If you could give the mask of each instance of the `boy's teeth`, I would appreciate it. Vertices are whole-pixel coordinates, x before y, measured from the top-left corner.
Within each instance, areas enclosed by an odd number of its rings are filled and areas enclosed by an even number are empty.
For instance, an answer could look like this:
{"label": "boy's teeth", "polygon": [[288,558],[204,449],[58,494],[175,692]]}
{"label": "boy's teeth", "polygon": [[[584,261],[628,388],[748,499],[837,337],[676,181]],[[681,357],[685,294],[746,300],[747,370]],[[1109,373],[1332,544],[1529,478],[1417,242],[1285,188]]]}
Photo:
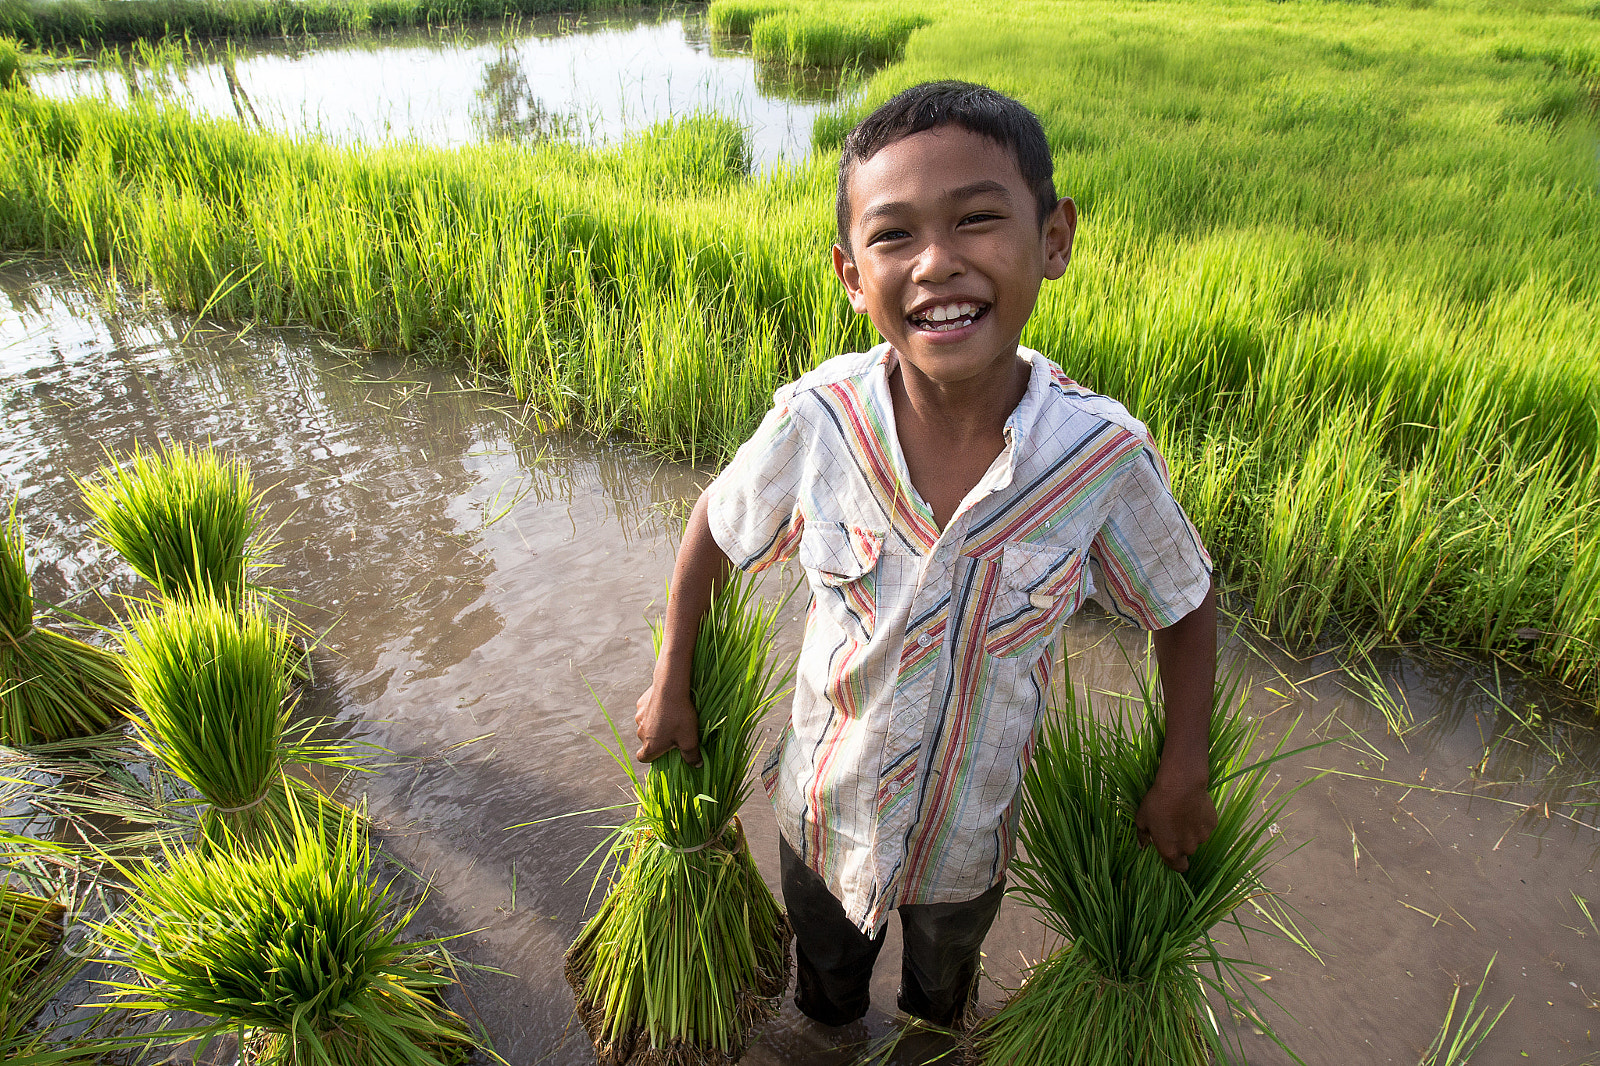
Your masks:
{"label": "boy's teeth", "polygon": [[978,314],[979,305],[967,303],[937,306],[929,309],[916,317],[930,329],[936,331],[947,331],[968,324]]}

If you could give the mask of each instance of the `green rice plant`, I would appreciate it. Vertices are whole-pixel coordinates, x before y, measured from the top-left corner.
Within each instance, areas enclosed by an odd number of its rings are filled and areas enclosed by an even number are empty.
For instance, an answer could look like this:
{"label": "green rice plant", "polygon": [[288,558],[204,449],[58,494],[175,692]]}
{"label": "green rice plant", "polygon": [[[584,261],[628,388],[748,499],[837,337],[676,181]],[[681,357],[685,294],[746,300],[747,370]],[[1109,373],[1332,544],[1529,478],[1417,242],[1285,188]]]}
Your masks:
{"label": "green rice plant", "polygon": [[20,747],[106,732],[132,704],[129,689],[116,655],[49,627],[36,618],[32,584],[26,562],[24,535],[14,505],[0,533],[0,743]]}
{"label": "green rice plant", "polygon": [[251,571],[264,551],[259,503],[246,463],[237,459],[224,459],[212,448],[176,443],[154,450],[136,449],[126,463],[106,462],[93,478],[79,483],[84,502],[95,519],[93,530],[166,598],[209,594],[232,601],[249,587]]}
{"label": "green rice plant", "polygon": [[166,854],[164,862],[127,866],[128,904],[98,927],[108,952],[135,973],[131,979],[108,982],[115,1004],[139,1013],[194,1012],[210,1020],[163,1032],[171,1041],[200,1039],[206,1047],[215,1036],[243,1030],[254,1036],[264,1062],[324,1066],[434,1066],[452,1061],[468,1038],[466,1025],[437,998],[452,981],[440,972],[441,939],[405,944],[400,935],[416,910],[401,911],[392,880],[379,886],[372,879],[370,852],[355,814],[347,811],[330,825],[295,818],[285,845],[211,853],[195,850]]}
{"label": "green rice plant", "polygon": [[65,909],[58,901],[39,897],[13,887],[7,882],[0,882],[0,958],[5,964],[1,981],[11,982],[17,973],[24,977],[32,975],[54,950],[62,938]]}
{"label": "green rice plant", "polygon": [[1419,1061],[1418,1066],[1465,1066],[1515,999],[1510,999],[1490,1018],[1491,1006],[1487,1004],[1474,1014],[1498,953],[1494,953],[1466,1007],[1464,1015],[1457,1022],[1455,1015],[1461,989],[1460,984],[1454,987],[1439,1031]]}
{"label": "green rice plant", "polygon": [[778,0],[713,0],[707,10],[706,16],[709,27],[715,33],[727,35],[750,35],[756,22],[766,17],[790,9],[791,4]]}
{"label": "green rice plant", "polygon": [[820,8],[777,12],[758,19],[751,30],[753,51],[758,61],[810,67],[841,67],[849,64],[872,65],[892,62],[900,58],[913,31],[927,24],[931,20],[919,14],[875,9],[851,16]]}
{"label": "green rice plant", "polygon": [[288,634],[256,603],[237,609],[202,595],[137,609],[126,624],[126,661],[134,701],[143,715],[132,720],[139,743],[201,797],[200,837],[208,847],[225,849],[242,843],[260,845],[289,840],[294,820],[338,817],[332,803],[290,770],[297,765],[313,764],[348,769],[352,758],[339,744],[314,740],[315,721],[293,722],[288,682],[289,667],[283,656]]}
{"label": "green rice plant", "polygon": [[717,592],[697,634],[691,692],[700,716],[701,767],[690,767],[674,749],[652,763],[644,780],[635,771],[619,735],[613,756],[630,776],[638,799],[636,814],[613,834],[606,863],[616,863],[606,898],[568,951],[565,971],[601,1064],[734,1064],[742,1054],[754,1023],[770,1013],[788,981],[790,927],[753,861],[736,813],[747,797],[761,719],[788,679],[772,662],[771,647],[783,605],[763,606],[756,597],[754,580],[740,574]]}
{"label": "green rice plant", "polygon": [[0,36],[0,91],[26,89],[27,79],[23,69],[23,55],[20,45],[12,38]]}
{"label": "green rice plant", "polygon": [[1235,913],[1249,905],[1279,934],[1311,950],[1261,879],[1279,839],[1275,823],[1289,796],[1269,797],[1267,769],[1290,755],[1281,739],[1266,758],[1249,761],[1261,725],[1242,713],[1245,697],[1239,677],[1218,689],[1212,717],[1209,779],[1220,822],[1181,875],[1165,867],[1154,848],[1138,846],[1134,814],[1156,775],[1163,739],[1163,712],[1148,679],[1141,675],[1138,698],[1114,703],[1101,722],[1067,678],[1061,703],[1044,721],[1023,785],[1018,858],[1011,867],[1018,893],[1067,944],[1037,964],[999,1012],[979,1027],[975,1042],[986,1063],[1203,1065],[1228,1055],[1210,1014],[1206,992],[1249,1015],[1270,1034],[1245,999],[1250,982],[1237,959],[1211,937],[1212,927],[1227,921],[1247,943],[1250,930]]}
{"label": "green rice plant", "polygon": [[34,1025],[34,1019],[84,967],[86,960],[58,949],[62,937],[65,909],[60,903],[13,889],[6,883],[0,886],[0,1060],[11,1066],[70,1066],[97,1062],[98,1045],[89,1041],[56,1041],[54,1025]]}
{"label": "green rice plant", "polygon": [[[813,127],[817,143],[833,145],[865,111],[913,82],[956,76],[1010,91],[1039,112],[1056,158],[1058,189],[1077,198],[1083,219],[1068,275],[1044,289],[1022,338],[1087,386],[1123,400],[1163,440],[1178,489],[1232,588],[1279,607],[1301,641],[1370,636],[1484,651],[1548,671],[1593,698],[1600,690],[1589,507],[1600,448],[1600,279],[1592,117],[1580,112],[1553,122],[1503,122],[1506,109],[1593,74],[1581,57],[1600,54],[1600,22],[1575,17],[1566,0],[1529,0],[1512,11],[1456,4],[1323,6],[1244,0],[1223,10],[1210,0],[1081,0],[1067,20],[1057,0],[961,0],[923,13],[934,21]],[[370,347],[461,354],[476,375],[505,384],[546,424],[624,436],[659,451],[716,463],[746,436],[778,387],[826,356],[871,345],[871,326],[851,314],[829,266],[835,162],[829,154],[743,178],[685,141],[639,137],[598,150],[572,144],[349,148],[296,141],[163,110],[0,93],[0,248],[54,251],[97,266],[185,312],[312,327]],[[898,9],[875,0],[793,1],[786,11],[852,27]],[[1321,428],[1339,415],[1349,435],[1349,463],[1325,434],[1319,464],[1304,464]],[[89,11],[108,28],[121,15],[64,0],[50,17]],[[1543,485],[1518,480],[1544,459]],[[0,0],[0,34],[7,13],[34,5]]]}

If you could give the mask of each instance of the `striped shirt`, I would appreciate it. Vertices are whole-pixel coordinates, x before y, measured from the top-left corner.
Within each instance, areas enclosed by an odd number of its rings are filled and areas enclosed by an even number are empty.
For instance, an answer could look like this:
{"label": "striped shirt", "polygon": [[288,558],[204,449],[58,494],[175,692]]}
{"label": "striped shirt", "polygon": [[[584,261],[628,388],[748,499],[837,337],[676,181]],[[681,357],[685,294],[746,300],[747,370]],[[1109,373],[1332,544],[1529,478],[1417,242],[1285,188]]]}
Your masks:
{"label": "striped shirt", "polygon": [[941,532],[910,481],[894,427],[889,375],[897,357],[884,343],[869,352],[835,357],[776,393],[774,408],[710,488],[710,530],[721,549],[742,569],[756,571],[797,556],[813,594],[797,668],[793,710],[761,775],[786,840],[827,883],[858,927],[873,935],[896,905],[968,901],[999,882],[1013,853],[1018,792],[1050,681],[1052,637],[1087,597],[1148,630],[1168,626],[1199,605],[1209,587],[1211,560],[1170,490],[1168,474],[1146,428],[1119,404],[1072,383],[1049,359],[1019,348],[1032,367],[1026,394],[1005,425],[1005,447]]}

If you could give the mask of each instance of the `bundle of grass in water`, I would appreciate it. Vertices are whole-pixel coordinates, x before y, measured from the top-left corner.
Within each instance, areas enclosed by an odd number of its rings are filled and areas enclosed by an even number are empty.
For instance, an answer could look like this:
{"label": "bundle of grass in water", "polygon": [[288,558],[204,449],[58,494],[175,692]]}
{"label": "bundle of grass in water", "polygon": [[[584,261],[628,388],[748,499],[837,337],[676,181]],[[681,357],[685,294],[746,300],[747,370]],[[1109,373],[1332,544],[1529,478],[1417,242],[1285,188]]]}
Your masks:
{"label": "bundle of grass in water", "polygon": [[702,766],[694,769],[674,750],[652,763],[643,781],[637,776],[619,737],[614,755],[631,777],[639,801],[634,818],[616,831],[609,858],[617,863],[607,898],[568,951],[565,970],[601,1064],[733,1064],[742,1055],[755,1022],[771,1014],[788,981],[790,928],[751,858],[736,812],[747,797],[760,719],[787,682],[769,656],[780,609],[761,605],[748,578],[737,574],[714,598],[696,637],[691,695],[699,714]]}
{"label": "bundle of grass in water", "polygon": [[992,1064],[1195,1066],[1229,1058],[1206,1003],[1208,989],[1234,1008],[1247,1011],[1239,959],[1225,957],[1210,938],[1212,926],[1231,919],[1244,940],[1247,932],[1233,912],[1253,899],[1275,927],[1268,931],[1306,945],[1261,880],[1278,837],[1270,830],[1288,795],[1268,804],[1265,769],[1286,755],[1281,741],[1269,757],[1246,764],[1260,727],[1237,710],[1243,703],[1239,682],[1220,687],[1211,723],[1210,782],[1220,821],[1213,836],[1191,857],[1188,872],[1179,874],[1164,866],[1154,847],[1140,848],[1133,818],[1159,767],[1164,718],[1146,679],[1141,678],[1142,698],[1132,709],[1119,700],[1104,724],[1096,722],[1086,697],[1080,705],[1069,679],[1063,706],[1045,720],[1023,787],[1019,857],[1011,869],[1020,894],[1067,944],[1034,966],[1023,984],[975,1036],[982,1060]]}
{"label": "bundle of grass in water", "polygon": [[248,585],[250,570],[264,550],[257,497],[246,463],[221,459],[214,449],[175,444],[153,451],[137,449],[124,465],[105,464],[90,481],[80,483],[84,502],[95,518],[94,533],[119,552],[135,571],[167,598],[209,593],[232,603]]}
{"label": "bundle of grass in water", "polygon": [[57,1027],[47,1022],[35,1025],[34,1020],[86,964],[74,953],[58,950],[62,937],[66,908],[60,903],[24,892],[8,884],[0,884],[0,1061],[10,1066],[76,1066],[99,1062],[97,1042],[80,1040],[58,1041]]}
{"label": "bundle of grass in water", "polygon": [[113,654],[43,625],[35,617],[33,590],[26,563],[24,538],[14,506],[0,532],[0,743],[15,747],[55,742],[107,731],[129,706],[129,691],[119,662]]}
{"label": "bundle of grass in water", "polygon": [[295,819],[289,845],[210,853],[194,850],[166,857],[165,865],[127,868],[129,904],[99,928],[105,943],[138,978],[110,984],[121,1007],[152,1013],[192,1011],[213,1020],[187,1028],[165,1030],[172,1039],[201,1039],[245,1029],[257,1061],[330,1066],[426,1066],[453,1061],[471,1039],[461,1018],[442,1006],[438,994],[452,981],[438,971],[439,940],[405,944],[399,936],[415,911],[401,912],[388,883],[378,886],[371,879],[369,850],[353,813],[347,811],[330,826]]}
{"label": "bundle of grass in water", "polygon": [[208,806],[200,816],[201,840],[215,846],[288,840],[295,816],[311,817],[331,803],[306,782],[285,772],[296,763],[346,767],[351,759],[338,744],[314,741],[311,722],[292,723],[283,629],[256,604],[228,607],[206,595],[137,610],[127,624],[126,657],[133,698],[144,716],[133,721],[141,745],[202,796]]}
{"label": "bundle of grass in water", "polygon": [[64,906],[56,901],[42,898],[0,883],[0,967],[7,982],[15,975],[27,979],[51,953],[59,943],[63,934]]}

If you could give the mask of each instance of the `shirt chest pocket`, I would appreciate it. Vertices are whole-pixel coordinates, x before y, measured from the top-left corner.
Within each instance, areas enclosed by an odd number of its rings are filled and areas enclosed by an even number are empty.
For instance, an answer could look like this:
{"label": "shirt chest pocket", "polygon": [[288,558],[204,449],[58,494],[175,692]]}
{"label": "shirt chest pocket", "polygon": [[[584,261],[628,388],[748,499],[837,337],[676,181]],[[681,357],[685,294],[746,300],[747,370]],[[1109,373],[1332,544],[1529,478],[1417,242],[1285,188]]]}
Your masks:
{"label": "shirt chest pocket", "polygon": [[842,522],[808,522],[802,533],[796,557],[806,573],[813,595],[815,609],[860,643],[869,642],[875,629],[877,614],[877,568],[884,537],[881,532]]}
{"label": "shirt chest pocket", "polygon": [[1008,657],[1040,652],[1043,642],[1055,634],[1057,623],[1081,607],[1085,594],[1084,555],[1080,552],[1007,543],[1003,549],[998,587],[990,608],[985,640],[987,651],[994,656]]}

